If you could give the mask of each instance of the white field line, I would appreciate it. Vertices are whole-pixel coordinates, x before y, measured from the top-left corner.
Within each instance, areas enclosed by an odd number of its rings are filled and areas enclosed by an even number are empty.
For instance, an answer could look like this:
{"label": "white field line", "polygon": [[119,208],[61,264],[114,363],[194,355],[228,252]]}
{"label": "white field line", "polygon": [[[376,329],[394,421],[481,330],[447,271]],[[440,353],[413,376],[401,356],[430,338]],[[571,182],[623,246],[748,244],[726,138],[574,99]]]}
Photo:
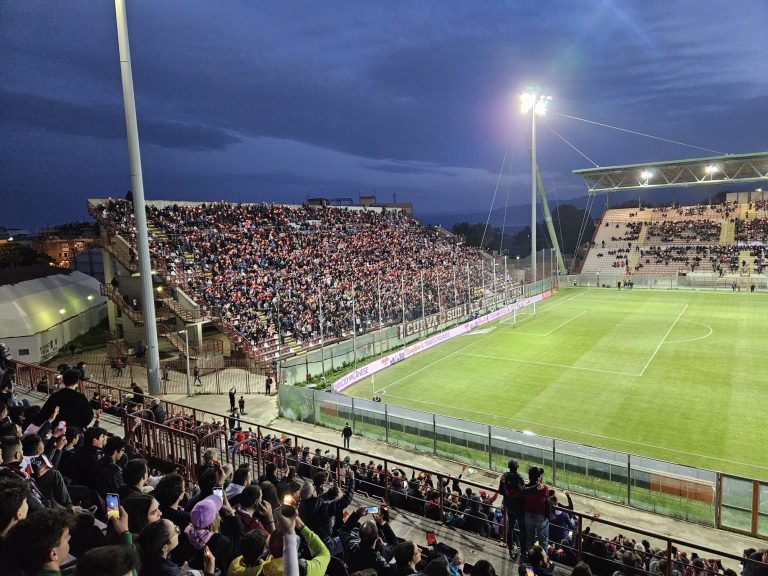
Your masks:
{"label": "white field line", "polygon": [[646,363],[640,375],[641,376],[643,375],[651,363],[669,335],[676,325],[680,318],[687,309],[689,305],[687,303],[677,316],[675,320],[670,327],[662,339],[657,346],[655,350],[652,355]]}
{"label": "white field line", "polygon": [[[567,297],[563,299],[558,301],[553,304],[545,306],[544,309],[537,313],[545,313],[562,304],[571,302],[572,301],[583,296],[587,292],[580,292],[570,297]],[[497,323],[504,325],[515,325],[514,320],[510,313]],[[524,313],[519,313],[520,316]],[[540,308],[542,305],[540,303]]]}
{"label": "white field line", "polygon": [[706,327],[710,331],[705,335],[699,337],[680,340],[667,341],[666,344],[684,343],[698,341],[707,338],[712,335],[713,331],[712,327],[705,323],[698,322],[685,319],[682,321],[694,324]]}
{"label": "white field line", "polygon": [[[387,385],[379,390],[384,391],[388,388],[403,381],[420,372],[438,363],[459,353],[463,350],[470,346],[481,342],[493,334],[493,332],[481,335],[480,338],[473,339],[466,345],[449,354],[437,359],[433,362],[422,367]],[[585,293],[581,292],[567,300],[562,300],[559,302],[554,304],[553,307],[561,303],[572,300],[579,297]]]}
{"label": "white field line", "polygon": [[587,310],[581,310],[580,313],[566,320],[546,333],[539,333],[525,332],[514,330],[507,330],[503,332],[506,334],[516,334],[525,335],[546,337],[550,335],[555,331],[566,324],[587,313]]}
{"label": "white field line", "polygon": [[489,359],[494,359],[512,362],[554,367],[577,370],[596,372],[618,375],[636,377],[640,376],[642,374],[631,373],[616,371],[592,368],[558,364],[538,361],[524,360],[502,356],[483,354],[475,354],[463,352],[462,355],[473,357]]}
{"label": "white field line", "polygon": [[[663,451],[701,458],[708,460],[722,462],[739,465],[761,470],[768,470],[768,466],[762,466],[744,462],[710,456],[703,454],[692,452],[624,439],[613,436],[609,436],[572,429],[545,423],[517,418],[507,418],[496,414],[463,408],[458,408],[463,412],[472,413],[499,419],[536,425],[555,430],[580,434],[592,437],[661,450]],[[392,395],[387,397],[448,409],[455,410],[457,406],[437,403]]]}

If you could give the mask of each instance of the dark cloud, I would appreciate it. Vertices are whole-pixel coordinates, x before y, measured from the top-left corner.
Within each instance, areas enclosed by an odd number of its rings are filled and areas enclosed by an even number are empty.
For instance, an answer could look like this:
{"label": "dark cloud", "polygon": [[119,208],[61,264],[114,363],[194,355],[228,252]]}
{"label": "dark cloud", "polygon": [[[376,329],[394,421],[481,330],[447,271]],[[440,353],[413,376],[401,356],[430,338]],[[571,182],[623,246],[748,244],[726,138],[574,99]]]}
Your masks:
{"label": "dark cloud", "polygon": [[[112,139],[125,139],[125,116],[122,108],[102,106],[85,106],[32,95],[0,91],[0,109],[4,110],[4,116],[9,126],[21,126],[72,135]],[[219,150],[241,141],[222,129],[158,119],[142,119],[140,123],[140,135],[142,142],[168,148],[191,151],[210,150]]]}

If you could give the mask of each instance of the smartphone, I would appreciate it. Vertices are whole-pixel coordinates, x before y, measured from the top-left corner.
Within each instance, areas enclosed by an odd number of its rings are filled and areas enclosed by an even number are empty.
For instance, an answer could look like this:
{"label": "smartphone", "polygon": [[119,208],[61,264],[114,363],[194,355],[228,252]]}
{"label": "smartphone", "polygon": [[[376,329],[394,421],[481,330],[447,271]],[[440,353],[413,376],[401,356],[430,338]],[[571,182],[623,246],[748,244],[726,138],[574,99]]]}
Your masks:
{"label": "smartphone", "polygon": [[60,420],[57,427],[60,430],[65,430],[66,428],[66,421],[62,420]]}
{"label": "smartphone", "polygon": [[379,512],[379,506],[367,506],[366,508],[366,512],[372,514],[378,514]]}
{"label": "smartphone", "polygon": [[105,500],[106,504],[108,518],[119,518],[120,513],[119,510],[120,505],[119,500],[119,495],[112,493],[108,493]]}
{"label": "smartphone", "polygon": [[214,486],[212,493],[216,496],[223,501],[223,486]]}
{"label": "smartphone", "polygon": [[426,531],[426,541],[428,546],[433,546],[437,544],[437,540],[436,535],[434,531]]}

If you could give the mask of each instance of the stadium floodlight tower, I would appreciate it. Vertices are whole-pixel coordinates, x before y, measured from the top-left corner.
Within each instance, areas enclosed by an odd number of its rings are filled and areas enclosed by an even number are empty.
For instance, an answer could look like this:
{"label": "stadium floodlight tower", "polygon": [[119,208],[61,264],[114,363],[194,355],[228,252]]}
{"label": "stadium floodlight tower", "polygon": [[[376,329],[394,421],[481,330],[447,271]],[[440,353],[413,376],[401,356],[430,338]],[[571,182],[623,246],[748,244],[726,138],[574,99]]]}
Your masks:
{"label": "stadium floodlight tower", "polygon": [[161,394],[158,342],[151,269],[140,151],[128,34],[125,0],[115,0],[115,7],[118,41],[128,146],[132,195],[137,237],[139,266],[141,282],[142,311],[144,319],[145,337],[147,343],[146,358],[147,377],[150,394],[157,395]]}
{"label": "stadium floodlight tower", "polygon": [[532,87],[528,87],[525,92],[520,95],[521,113],[526,114],[531,111],[531,177],[532,181],[531,194],[531,259],[532,283],[535,283],[537,279],[536,260],[536,236],[537,214],[536,202],[537,184],[536,139],[536,115],[542,116],[546,114],[547,105],[551,100],[551,96],[543,94],[539,88]]}

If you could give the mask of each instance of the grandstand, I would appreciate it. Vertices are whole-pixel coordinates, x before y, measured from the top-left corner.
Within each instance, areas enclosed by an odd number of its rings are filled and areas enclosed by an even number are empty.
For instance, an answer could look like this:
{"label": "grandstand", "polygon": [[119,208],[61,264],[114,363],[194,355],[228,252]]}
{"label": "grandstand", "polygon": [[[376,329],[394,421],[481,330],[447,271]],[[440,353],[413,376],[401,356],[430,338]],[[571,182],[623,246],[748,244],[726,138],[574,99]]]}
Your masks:
{"label": "grandstand", "polygon": [[723,205],[708,205],[613,209],[607,210],[601,219],[582,269],[583,274],[628,274],[667,276],[692,273],[745,277],[764,274],[766,251],[765,244],[768,237],[768,214],[760,190],[753,193],[755,199],[742,205],[728,199]]}

